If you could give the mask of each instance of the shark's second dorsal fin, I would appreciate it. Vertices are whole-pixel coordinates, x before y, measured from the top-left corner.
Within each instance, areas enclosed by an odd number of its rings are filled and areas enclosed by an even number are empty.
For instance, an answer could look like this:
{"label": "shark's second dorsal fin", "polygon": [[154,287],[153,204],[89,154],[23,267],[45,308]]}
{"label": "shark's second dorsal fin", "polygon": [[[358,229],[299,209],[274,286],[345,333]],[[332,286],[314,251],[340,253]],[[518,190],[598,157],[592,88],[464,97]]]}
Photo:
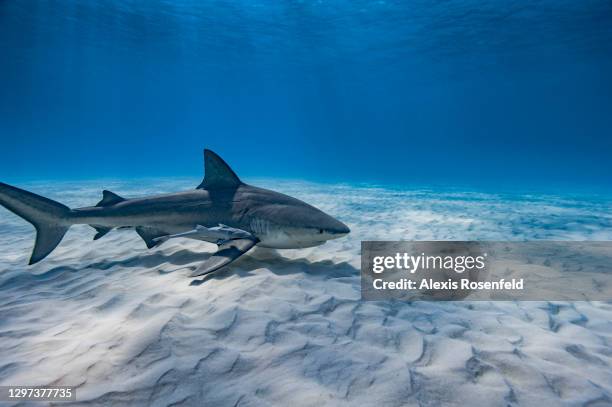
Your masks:
{"label": "shark's second dorsal fin", "polygon": [[97,203],[96,207],[102,207],[111,206],[121,202],[125,201],[125,199],[114,193],[110,191],[104,189],[103,193],[103,197],[101,201]]}
{"label": "shark's second dorsal fin", "polygon": [[242,184],[242,183],[238,177],[225,161],[215,153],[210,150],[206,149],[204,151],[205,176],[203,182],[196,188],[201,189],[208,189],[235,188]]}

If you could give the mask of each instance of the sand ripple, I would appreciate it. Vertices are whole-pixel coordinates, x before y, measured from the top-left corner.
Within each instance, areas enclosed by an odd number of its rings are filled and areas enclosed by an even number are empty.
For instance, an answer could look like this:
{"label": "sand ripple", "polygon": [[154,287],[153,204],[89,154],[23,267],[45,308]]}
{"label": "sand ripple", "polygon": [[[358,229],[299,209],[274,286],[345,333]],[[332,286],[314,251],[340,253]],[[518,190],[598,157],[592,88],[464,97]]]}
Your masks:
{"label": "sand ripple", "polygon": [[[208,406],[365,405],[378,406],[435,405],[612,405],[612,305],[607,303],[485,302],[437,303],[361,302],[359,287],[359,241],[365,239],[500,239],[555,238],[610,239],[610,202],[552,197],[506,196],[427,191],[401,191],[367,187],[333,186],[279,182],[277,188],[307,200],[346,221],[353,231],[350,237],[315,249],[279,252],[257,248],[228,269],[199,281],[186,277],[215,247],[186,240],[173,240],[150,252],[132,231],[114,232],[93,243],[93,229],[74,226],[58,249],[48,259],[32,267],[25,266],[34,232],[5,210],[0,215],[0,385],[77,385],[78,405],[89,401],[101,405],[204,405]],[[167,180],[149,184],[118,182],[110,186],[99,182],[25,186],[58,199],[62,190],[81,191],[67,196],[70,205],[95,203],[98,194],[91,184],[110,187],[127,196],[188,186],[193,181]]]}

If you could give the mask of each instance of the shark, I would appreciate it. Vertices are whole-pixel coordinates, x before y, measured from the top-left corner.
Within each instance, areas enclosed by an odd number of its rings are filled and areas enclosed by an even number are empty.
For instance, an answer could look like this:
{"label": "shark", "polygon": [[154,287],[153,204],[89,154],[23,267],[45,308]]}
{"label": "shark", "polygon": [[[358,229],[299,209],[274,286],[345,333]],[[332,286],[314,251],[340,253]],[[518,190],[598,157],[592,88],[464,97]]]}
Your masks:
{"label": "shark", "polygon": [[291,249],[313,247],[348,234],[350,230],[348,226],[314,206],[288,195],[244,183],[221,157],[209,149],[204,149],[204,179],[195,189],[182,192],[128,199],[107,190],[102,191],[102,198],[95,206],[72,209],[56,201],[4,183],[0,183],[0,204],[33,225],[36,230],[36,238],[29,262],[30,266],[46,258],[60,243],[70,226],[77,224],[86,224],[95,228],[94,240],[98,240],[114,229],[134,229],[150,250],[170,239],[179,238],[189,238],[217,244],[217,251],[204,261],[190,276],[195,277],[214,272],[229,264],[256,246],[278,249]]}

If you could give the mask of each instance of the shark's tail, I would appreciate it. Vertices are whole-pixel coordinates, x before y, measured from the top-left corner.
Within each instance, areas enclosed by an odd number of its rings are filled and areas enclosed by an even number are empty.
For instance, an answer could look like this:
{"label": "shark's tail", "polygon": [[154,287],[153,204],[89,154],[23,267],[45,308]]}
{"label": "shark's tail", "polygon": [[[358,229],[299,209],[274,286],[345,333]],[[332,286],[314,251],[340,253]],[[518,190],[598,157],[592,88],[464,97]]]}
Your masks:
{"label": "shark's tail", "polygon": [[70,208],[60,203],[24,190],[2,183],[0,183],[0,204],[29,222],[35,227],[37,232],[35,245],[30,259],[29,264],[33,264],[43,259],[54,250],[60,242],[70,226]]}

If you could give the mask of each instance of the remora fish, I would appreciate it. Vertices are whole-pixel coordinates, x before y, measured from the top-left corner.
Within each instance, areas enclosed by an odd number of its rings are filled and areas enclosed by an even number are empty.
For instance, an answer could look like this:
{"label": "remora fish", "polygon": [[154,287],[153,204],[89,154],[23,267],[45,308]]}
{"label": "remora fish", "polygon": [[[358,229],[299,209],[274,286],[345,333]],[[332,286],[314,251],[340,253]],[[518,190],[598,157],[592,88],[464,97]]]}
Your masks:
{"label": "remora fish", "polygon": [[156,242],[163,242],[171,238],[180,237],[186,237],[218,244],[220,245],[228,241],[243,238],[253,238],[253,235],[243,230],[234,228],[221,224],[217,226],[209,228],[198,224],[195,229],[187,232],[164,236],[153,239]]}
{"label": "remora fish", "polygon": [[56,248],[71,225],[78,224],[89,224],[98,231],[93,240],[101,238],[114,228],[133,227],[150,249],[170,238],[180,236],[218,243],[218,251],[209,258],[193,273],[193,277],[213,272],[230,263],[255,246],[283,249],[313,247],[351,232],[346,225],[305,202],[280,193],[248,185],[242,182],[230,167],[216,153],[204,149],[205,173],[204,181],[194,190],[134,199],[125,199],[114,193],[105,190],[101,201],[94,207],[71,209],[60,203],[24,190],[0,182],[0,204],[29,222],[37,229],[36,240],[29,264],[40,262]]}

